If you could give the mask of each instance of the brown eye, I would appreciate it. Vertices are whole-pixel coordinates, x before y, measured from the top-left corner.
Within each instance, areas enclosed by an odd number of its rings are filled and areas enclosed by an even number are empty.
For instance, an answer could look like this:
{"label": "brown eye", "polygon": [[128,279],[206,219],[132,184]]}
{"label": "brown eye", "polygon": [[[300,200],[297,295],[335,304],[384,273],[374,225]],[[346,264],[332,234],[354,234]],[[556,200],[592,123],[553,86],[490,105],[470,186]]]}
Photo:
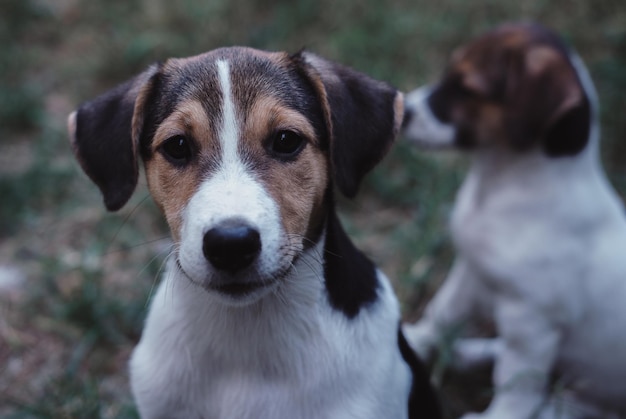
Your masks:
{"label": "brown eye", "polygon": [[163,142],[159,149],[160,151],[169,162],[177,166],[183,166],[187,164],[191,158],[192,152],[190,142],[187,138],[181,135],[177,135],[170,138]]}
{"label": "brown eye", "polygon": [[296,157],[299,152],[304,148],[305,140],[298,134],[292,131],[287,130],[283,130],[277,132],[273,137],[270,144],[270,151],[277,157],[283,159],[290,159]]}

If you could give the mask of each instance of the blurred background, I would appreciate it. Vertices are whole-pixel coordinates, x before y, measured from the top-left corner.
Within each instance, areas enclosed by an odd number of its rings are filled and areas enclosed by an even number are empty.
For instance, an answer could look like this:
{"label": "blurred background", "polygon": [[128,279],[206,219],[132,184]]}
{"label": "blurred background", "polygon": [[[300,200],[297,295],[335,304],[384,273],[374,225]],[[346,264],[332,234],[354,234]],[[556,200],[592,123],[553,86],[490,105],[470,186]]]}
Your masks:
{"label": "blurred background", "polygon": [[[130,203],[117,214],[106,213],[100,195],[74,162],[65,131],[66,115],[80,103],[131,77],[154,61],[195,54],[221,46],[246,45],[264,49],[296,51],[304,47],[406,90],[437,79],[451,50],[477,34],[503,21],[533,19],[556,29],[576,48],[589,66],[602,100],[603,163],[619,194],[626,197],[626,3],[622,0],[385,0],[285,0],[281,1],[207,0],[203,1],[137,0],[80,1],[76,0],[0,0],[0,418],[137,418],[128,389],[126,362],[139,336],[149,297],[170,247],[167,228],[150,199],[143,180]],[[447,224],[450,208],[468,162],[452,152],[436,154],[419,152],[399,142],[386,160],[367,179],[356,201],[341,201],[341,215],[352,237],[393,279],[407,318],[415,318],[447,272],[453,256]],[[445,360],[436,366],[450,416],[484,405],[490,394],[488,386],[464,383],[443,373]]]}

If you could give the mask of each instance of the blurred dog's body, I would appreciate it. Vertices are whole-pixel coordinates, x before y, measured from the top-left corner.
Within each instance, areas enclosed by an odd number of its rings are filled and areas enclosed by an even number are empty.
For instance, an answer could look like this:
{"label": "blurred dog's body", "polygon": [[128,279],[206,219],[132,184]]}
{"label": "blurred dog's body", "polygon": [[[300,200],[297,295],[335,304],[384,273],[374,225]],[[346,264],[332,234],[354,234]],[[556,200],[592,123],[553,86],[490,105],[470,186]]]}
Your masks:
{"label": "blurred dog's body", "polygon": [[[454,347],[457,365],[466,367],[491,359],[495,361],[493,377],[495,396],[485,413],[466,417],[494,418],[618,418],[626,412],[626,219],[622,203],[605,177],[598,154],[599,126],[595,89],[582,61],[553,34],[538,25],[504,25],[455,52],[441,84],[420,89],[407,96],[405,136],[418,145],[440,147],[455,146],[472,151],[472,165],[456,199],[450,227],[458,256],[448,278],[429,304],[422,320],[404,328],[410,343],[420,354],[429,357],[447,329],[482,318],[496,322],[497,339],[460,338]],[[559,381],[551,388],[551,376]]]}

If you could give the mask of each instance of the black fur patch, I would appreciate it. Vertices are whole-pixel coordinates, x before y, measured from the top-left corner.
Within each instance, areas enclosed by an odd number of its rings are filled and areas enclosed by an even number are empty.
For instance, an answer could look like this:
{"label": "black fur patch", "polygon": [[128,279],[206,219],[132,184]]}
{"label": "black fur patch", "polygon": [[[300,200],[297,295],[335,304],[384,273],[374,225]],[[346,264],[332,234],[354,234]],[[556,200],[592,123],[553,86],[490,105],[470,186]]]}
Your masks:
{"label": "black fur patch", "polygon": [[586,147],[589,138],[591,126],[591,110],[588,100],[585,99],[583,104],[573,109],[560,118],[544,135],[543,148],[547,155],[551,157],[571,156],[579,153]]}
{"label": "black fur patch", "polygon": [[403,358],[410,368],[412,373],[412,384],[409,399],[409,419],[440,419],[443,417],[441,408],[438,397],[435,392],[430,381],[430,375],[427,369],[423,363],[412,350],[408,344],[400,328],[398,329],[398,341],[399,349]]}
{"label": "black fur patch", "polygon": [[378,82],[374,82],[364,76],[344,67],[338,67],[338,74],[344,83],[340,86],[327,86],[327,93],[332,115],[333,136],[332,159],[335,171],[335,179],[341,191],[348,197],[355,197],[362,178],[379,162],[389,149],[394,138],[394,100],[396,96],[396,91],[385,84]]}
{"label": "black fur patch", "polygon": [[326,240],[324,254],[325,283],[330,303],[332,307],[342,312],[349,318],[354,318],[362,308],[376,301],[378,297],[377,293],[379,285],[375,265],[361,252],[355,247],[343,229],[334,210],[334,206],[331,202],[327,223]]}
{"label": "black fur patch", "polygon": [[138,169],[131,139],[131,118],[135,100],[130,100],[124,94],[132,88],[133,80],[120,85],[109,92],[93,100],[82,105],[77,112],[75,140],[75,151],[84,170],[102,192],[107,209],[114,211],[120,209],[126,202],[133,192],[138,178]]}
{"label": "black fur patch", "polygon": [[302,72],[310,78],[318,77],[322,81],[324,92],[317,92],[319,102],[327,101],[330,115],[330,120],[327,125],[330,131],[331,160],[334,180],[340,191],[347,197],[354,197],[358,191],[361,180],[387,153],[396,135],[395,99],[398,93],[396,89],[386,83],[375,80],[350,68],[321,58],[305,52],[292,55],[291,59],[300,66]]}
{"label": "black fur patch", "polygon": [[455,98],[460,97],[460,81],[455,81],[446,80],[437,86],[431,93],[426,100],[429,107],[433,115],[442,123],[448,123],[452,122],[450,112],[450,104]]}

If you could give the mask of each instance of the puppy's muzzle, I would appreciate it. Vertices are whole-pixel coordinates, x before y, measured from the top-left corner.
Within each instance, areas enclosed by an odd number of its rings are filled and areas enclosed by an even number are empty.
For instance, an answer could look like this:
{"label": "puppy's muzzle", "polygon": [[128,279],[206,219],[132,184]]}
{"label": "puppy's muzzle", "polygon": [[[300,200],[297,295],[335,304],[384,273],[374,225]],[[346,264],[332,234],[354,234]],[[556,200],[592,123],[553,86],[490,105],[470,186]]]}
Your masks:
{"label": "puppy's muzzle", "polygon": [[430,86],[424,86],[405,95],[405,113],[402,124],[404,136],[410,141],[421,146],[434,147],[448,146],[453,145],[456,137],[454,126],[448,123],[442,122],[434,113],[430,101],[434,88]]}
{"label": "puppy's muzzle", "polygon": [[203,253],[205,257],[212,265],[215,269],[233,274],[251,265],[257,258],[261,250],[261,240],[259,231],[243,221],[237,220],[228,220],[212,228],[205,233],[203,239]]}

